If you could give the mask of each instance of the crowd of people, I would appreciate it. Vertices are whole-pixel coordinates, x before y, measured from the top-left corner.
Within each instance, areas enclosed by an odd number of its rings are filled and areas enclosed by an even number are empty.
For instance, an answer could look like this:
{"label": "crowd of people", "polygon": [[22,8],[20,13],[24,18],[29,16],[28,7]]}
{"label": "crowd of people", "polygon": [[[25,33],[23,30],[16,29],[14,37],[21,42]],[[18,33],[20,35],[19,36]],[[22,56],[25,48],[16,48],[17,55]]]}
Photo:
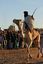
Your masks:
{"label": "crowd of people", "polygon": [[21,48],[22,46],[23,37],[21,33],[21,31],[17,31],[17,33],[15,30],[5,29],[6,30],[1,31],[3,30],[0,30],[0,49],[10,49],[17,48]]}

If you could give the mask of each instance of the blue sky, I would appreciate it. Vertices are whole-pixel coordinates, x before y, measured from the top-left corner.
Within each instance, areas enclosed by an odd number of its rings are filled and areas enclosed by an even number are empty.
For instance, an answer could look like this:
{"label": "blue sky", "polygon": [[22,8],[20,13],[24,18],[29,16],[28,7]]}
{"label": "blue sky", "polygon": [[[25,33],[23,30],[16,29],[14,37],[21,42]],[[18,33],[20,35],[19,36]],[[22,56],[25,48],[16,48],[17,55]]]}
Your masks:
{"label": "blue sky", "polygon": [[43,28],[43,0],[0,0],[0,27],[5,28],[9,28],[7,27],[11,25],[14,18],[19,18],[17,19],[21,18],[19,19],[24,19],[23,12],[23,11],[27,10],[30,15],[32,15],[32,14],[36,7],[37,9],[34,15],[35,21],[34,22],[34,26],[39,28]]}

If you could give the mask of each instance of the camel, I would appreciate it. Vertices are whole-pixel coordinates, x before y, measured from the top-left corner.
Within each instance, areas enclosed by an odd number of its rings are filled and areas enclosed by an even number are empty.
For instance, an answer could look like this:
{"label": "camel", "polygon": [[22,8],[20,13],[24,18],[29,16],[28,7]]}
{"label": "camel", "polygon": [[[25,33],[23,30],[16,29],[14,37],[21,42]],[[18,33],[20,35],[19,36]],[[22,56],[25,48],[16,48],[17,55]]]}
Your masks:
{"label": "camel", "polygon": [[[31,21],[33,21],[34,19],[33,16],[29,15],[29,18],[28,18],[30,23],[28,23],[28,21],[26,19],[27,23],[26,24],[27,26],[29,26],[29,28],[28,27],[25,28],[25,22],[22,21],[21,19],[19,20],[18,19],[15,19],[13,20],[13,23],[16,23],[18,25],[20,31],[20,30],[23,36],[23,42],[22,42],[22,47],[24,47],[24,37],[25,37],[25,42],[27,43],[25,45],[26,45],[27,51],[28,52],[28,56],[30,56],[31,57],[31,55],[30,55],[30,48],[32,47],[32,45],[34,43],[34,46],[38,48],[38,54],[37,57],[40,57],[40,54],[42,56],[42,53],[40,52],[40,33],[37,31],[35,29],[31,27],[32,24],[31,24]],[[24,20],[25,21],[25,20]],[[31,27],[31,28],[30,27]]]}

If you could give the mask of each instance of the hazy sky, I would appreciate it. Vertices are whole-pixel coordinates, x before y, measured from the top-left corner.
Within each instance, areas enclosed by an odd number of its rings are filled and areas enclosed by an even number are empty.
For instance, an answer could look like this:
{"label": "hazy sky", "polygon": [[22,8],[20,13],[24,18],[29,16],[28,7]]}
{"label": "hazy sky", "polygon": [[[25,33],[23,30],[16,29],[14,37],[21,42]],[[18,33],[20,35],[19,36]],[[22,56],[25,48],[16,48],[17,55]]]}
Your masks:
{"label": "hazy sky", "polygon": [[43,0],[0,0],[0,27],[4,28],[8,28],[9,25],[11,25],[14,18],[19,18],[24,19],[23,12],[23,11],[27,10],[30,15],[32,15],[32,14],[36,7],[37,9],[34,15],[35,21],[34,22],[34,26],[39,28],[43,28]]}

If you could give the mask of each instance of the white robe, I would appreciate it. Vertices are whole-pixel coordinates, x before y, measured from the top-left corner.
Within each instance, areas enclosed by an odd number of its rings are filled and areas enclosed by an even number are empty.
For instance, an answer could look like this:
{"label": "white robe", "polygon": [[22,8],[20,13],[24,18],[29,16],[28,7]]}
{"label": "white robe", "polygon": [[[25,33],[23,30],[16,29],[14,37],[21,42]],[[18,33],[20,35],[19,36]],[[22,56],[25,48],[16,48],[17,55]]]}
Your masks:
{"label": "white robe", "polygon": [[24,21],[28,26],[31,31],[33,28],[33,21],[30,15],[28,15],[25,19]]}

